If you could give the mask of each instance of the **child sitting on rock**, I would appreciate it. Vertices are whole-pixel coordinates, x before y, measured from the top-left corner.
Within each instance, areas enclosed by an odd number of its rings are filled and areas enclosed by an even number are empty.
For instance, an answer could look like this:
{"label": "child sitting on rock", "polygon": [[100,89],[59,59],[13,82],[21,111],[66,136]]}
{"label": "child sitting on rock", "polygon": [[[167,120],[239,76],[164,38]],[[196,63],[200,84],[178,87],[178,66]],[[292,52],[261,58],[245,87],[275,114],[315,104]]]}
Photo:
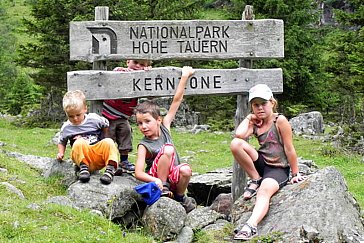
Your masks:
{"label": "child sitting on rock", "polygon": [[81,182],[88,182],[90,179],[90,172],[106,168],[104,173],[99,180],[104,184],[109,184],[112,182],[115,170],[118,164],[118,151],[114,141],[110,138],[106,138],[102,139],[109,125],[108,120],[94,113],[86,114],[87,110],[86,99],[84,93],[79,90],[67,92],[63,99],[63,108],[68,118],[68,119],[63,125],[61,129],[59,138],[57,159],[62,162],[68,141],[70,141],[71,149],[71,158],[78,168],[79,169],[79,173],[78,177]]}
{"label": "child sitting on rock", "polygon": [[[187,213],[196,208],[196,203],[194,199],[186,196],[185,193],[192,174],[193,173],[188,163],[180,163],[178,154],[173,144],[170,132],[170,126],[182,101],[187,80],[195,72],[191,67],[185,66],[182,70],[182,76],[180,80],[168,112],[163,119],[160,114],[160,110],[157,105],[150,101],[146,101],[138,105],[135,110],[137,125],[144,137],[138,145],[137,154],[137,158],[135,170],[135,175],[137,179],[146,182],[155,182],[162,191],[162,196],[167,196],[181,202]],[[146,163],[146,168],[144,169]]]}

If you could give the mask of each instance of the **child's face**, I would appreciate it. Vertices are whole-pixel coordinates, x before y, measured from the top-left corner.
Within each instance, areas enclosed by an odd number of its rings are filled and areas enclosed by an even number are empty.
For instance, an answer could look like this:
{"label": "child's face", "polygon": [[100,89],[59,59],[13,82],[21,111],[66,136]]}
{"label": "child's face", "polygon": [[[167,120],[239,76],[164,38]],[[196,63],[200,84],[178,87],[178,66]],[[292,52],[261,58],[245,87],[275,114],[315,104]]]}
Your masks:
{"label": "child's face", "polygon": [[269,116],[273,113],[273,105],[272,101],[259,98],[256,98],[251,101],[251,102],[252,111],[258,118],[263,119]]}
{"label": "child's face", "polygon": [[69,121],[74,125],[79,125],[83,122],[85,118],[85,114],[87,111],[87,107],[79,107],[81,108],[76,108],[67,110],[66,113],[67,116]]}
{"label": "child's face", "polygon": [[136,116],[137,125],[139,129],[143,134],[146,137],[151,139],[155,139],[159,137],[159,130],[161,123],[161,119],[159,116],[158,119],[156,119],[149,113],[137,113]]}
{"label": "child's face", "polygon": [[147,61],[143,60],[128,60],[127,63],[128,68],[134,70],[143,70],[147,67],[149,66]]}

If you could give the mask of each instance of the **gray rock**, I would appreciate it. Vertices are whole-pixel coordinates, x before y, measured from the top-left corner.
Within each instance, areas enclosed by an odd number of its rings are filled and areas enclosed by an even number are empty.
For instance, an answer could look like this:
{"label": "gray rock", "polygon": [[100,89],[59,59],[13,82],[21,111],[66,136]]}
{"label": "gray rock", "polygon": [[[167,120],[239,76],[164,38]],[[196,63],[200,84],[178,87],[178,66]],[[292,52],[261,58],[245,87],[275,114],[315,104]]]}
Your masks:
{"label": "gray rock", "polygon": [[25,199],[25,197],[23,193],[23,192],[13,185],[8,182],[1,182],[0,184],[5,186],[8,191],[14,193],[16,195],[21,199]]}
{"label": "gray rock", "polygon": [[77,209],[79,209],[74,203],[71,199],[65,196],[53,196],[55,197],[51,197],[46,200],[45,203],[49,204],[51,203],[60,205],[65,206],[71,207]]}
{"label": "gray rock", "polygon": [[191,227],[187,226],[186,226],[184,227],[183,227],[176,240],[177,243],[191,243],[193,241],[194,233]]}
{"label": "gray rock", "polygon": [[[147,207],[142,218],[145,226],[155,239],[162,241],[172,240],[177,238],[185,224],[186,212],[182,205],[174,200],[166,197],[162,197],[151,206]],[[190,214],[195,211],[194,209]]]}
{"label": "gray rock", "polygon": [[186,225],[190,226],[194,231],[201,229],[215,222],[219,219],[224,219],[225,216],[207,207],[199,207],[191,211],[187,216],[186,221]]}
{"label": "gray rock", "polygon": [[103,215],[111,220],[123,217],[128,211],[132,210],[133,205],[137,203],[137,201],[140,196],[133,188],[138,184],[134,177],[128,176],[115,176],[113,182],[108,185],[103,185],[100,181],[100,175],[92,175],[90,181],[87,183],[82,183],[78,181],[72,184],[68,189],[68,196],[74,203],[78,207],[82,209],[92,209],[101,211]]}
{"label": "gray rock", "polygon": [[[269,212],[258,226],[258,232],[261,236],[276,231],[284,233],[283,238],[283,242],[311,242],[359,242],[364,240],[364,226],[360,218],[360,213],[358,205],[354,198],[349,194],[343,176],[333,167],[329,167],[308,176],[306,180],[300,183],[286,186],[278,193],[272,197]],[[250,215],[255,200],[245,201],[241,198],[234,203],[232,211],[233,222],[240,228]]]}
{"label": "gray rock", "polygon": [[313,111],[308,113],[303,113],[289,120],[290,123],[292,127],[293,132],[296,134],[301,135],[301,134],[312,135],[322,134],[324,131],[324,125],[323,118],[321,113],[317,111]]}

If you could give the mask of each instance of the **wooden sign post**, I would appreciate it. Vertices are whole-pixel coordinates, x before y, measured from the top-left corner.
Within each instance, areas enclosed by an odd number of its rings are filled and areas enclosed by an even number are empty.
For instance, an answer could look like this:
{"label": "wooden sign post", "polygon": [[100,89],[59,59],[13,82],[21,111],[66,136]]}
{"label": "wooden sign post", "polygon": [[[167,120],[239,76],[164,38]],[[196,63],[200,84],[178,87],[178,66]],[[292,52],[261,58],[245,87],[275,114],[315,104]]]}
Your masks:
{"label": "wooden sign post", "polygon": [[[108,21],[108,7],[96,7],[95,12],[95,21],[70,22],[70,59],[92,62],[94,70],[67,72],[67,78],[68,90],[80,89],[85,92],[87,99],[92,101],[95,108],[91,111],[100,113],[101,100],[108,99],[132,98],[154,96],[173,96],[181,75],[181,69],[176,67],[154,68],[149,71],[121,72],[106,71],[105,61],[113,60],[142,59],[157,60],[173,59],[178,60],[195,60],[240,59],[241,64],[239,69],[196,69],[195,74],[188,80],[185,95],[215,95],[228,94],[237,95],[237,108],[235,120],[235,125],[239,124],[248,111],[246,94],[251,87],[259,83],[267,84],[274,93],[283,93],[283,77],[281,68],[267,69],[252,69],[252,59],[284,58],[284,40],[283,21],[274,19],[254,20],[251,6],[247,6],[242,20],[206,20]],[[241,194],[246,178],[245,174],[234,161],[234,168],[232,188],[233,199],[236,200]]]}

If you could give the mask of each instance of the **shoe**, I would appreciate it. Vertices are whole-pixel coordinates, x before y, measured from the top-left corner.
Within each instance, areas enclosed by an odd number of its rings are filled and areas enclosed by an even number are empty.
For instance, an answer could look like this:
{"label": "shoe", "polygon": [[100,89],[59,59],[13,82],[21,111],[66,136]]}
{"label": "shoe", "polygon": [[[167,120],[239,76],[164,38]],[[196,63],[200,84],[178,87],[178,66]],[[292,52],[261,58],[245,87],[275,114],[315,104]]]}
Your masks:
{"label": "shoe", "polygon": [[192,211],[192,210],[196,209],[197,205],[197,204],[194,198],[186,196],[184,196],[184,198],[182,202],[181,203],[184,208],[187,214],[188,213]]}
{"label": "shoe", "polygon": [[110,184],[113,180],[114,175],[115,171],[115,169],[113,165],[107,165],[107,166],[104,173],[100,178],[101,183],[106,185]]}
{"label": "shoe", "polygon": [[245,223],[239,231],[238,229],[234,237],[234,240],[249,240],[257,236],[257,227],[255,227],[249,224],[250,223]]}
{"label": "shoe", "polygon": [[84,183],[89,182],[90,178],[90,172],[88,170],[88,166],[85,164],[81,164],[79,168],[80,169],[78,175],[78,179],[82,182]]}
{"label": "shoe", "polygon": [[135,165],[130,162],[127,160],[125,161],[120,162],[119,166],[126,172],[130,172],[134,173],[135,171]]}

